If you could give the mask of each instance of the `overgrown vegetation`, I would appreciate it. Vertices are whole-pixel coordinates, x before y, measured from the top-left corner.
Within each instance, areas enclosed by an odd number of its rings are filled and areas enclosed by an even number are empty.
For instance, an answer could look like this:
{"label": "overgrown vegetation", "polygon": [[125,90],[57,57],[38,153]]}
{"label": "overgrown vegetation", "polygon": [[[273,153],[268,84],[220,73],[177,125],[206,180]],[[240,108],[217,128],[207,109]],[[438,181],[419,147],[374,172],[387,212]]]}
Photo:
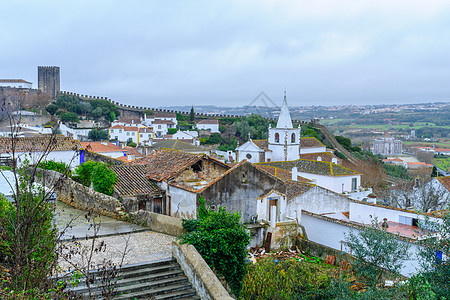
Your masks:
{"label": "overgrown vegetation", "polygon": [[287,300],[294,299],[313,298],[318,296],[328,287],[335,276],[336,269],[322,263],[320,264],[314,263],[300,262],[294,259],[288,259],[279,261],[271,257],[267,257],[248,267],[248,272],[244,279],[243,289],[241,295],[241,299],[257,300],[274,299]]}
{"label": "overgrown vegetation", "polygon": [[183,219],[183,228],[188,232],[181,237],[183,243],[193,244],[211,268],[215,270],[220,275],[224,277],[234,294],[239,296],[246,271],[247,252],[246,248],[250,240],[250,237],[240,220],[240,214],[227,212],[225,208],[221,207],[216,212],[207,208],[204,200],[200,197],[200,205],[198,218],[193,220]]}

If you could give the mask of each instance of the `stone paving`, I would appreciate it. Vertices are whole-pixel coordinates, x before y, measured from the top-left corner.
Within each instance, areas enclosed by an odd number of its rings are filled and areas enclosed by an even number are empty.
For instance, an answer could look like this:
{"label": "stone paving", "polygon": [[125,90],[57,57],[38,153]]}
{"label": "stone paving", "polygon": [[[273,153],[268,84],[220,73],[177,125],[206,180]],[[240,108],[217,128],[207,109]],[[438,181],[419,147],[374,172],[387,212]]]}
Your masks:
{"label": "stone paving", "polygon": [[[95,265],[102,263],[104,259],[110,260],[115,264],[119,264],[123,260],[123,264],[129,264],[152,261],[171,257],[171,244],[175,237],[151,231],[145,228],[124,222],[118,221],[108,217],[100,216],[96,218],[96,222],[100,222],[100,235],[95,241],[96,248],[100,243],[104,243],[105,247],[100,251],[94,253],[92,261]],[[72,224],[72,233],[76,232],[81,237],[86,236],[86,232],[89,228],[90,222],[85,217],[86,212],[75,209],[62,203],[57,203],[57,211],[58,213],[56,223],[59,228],[65,227],[68,221]],[[77,249],[77,254],[71,257],[72,262],[85,263],[92,245],[92,239],[83,239],[76,242],[64,242],[66,245]],[[61,259],[59,264],[64,270],[71,269],[70,264]],[[101,236],[105,231],[108,236]],[[140,232],[135,232],[137,228]],[[126,252],[124,256],[125,248]]]}

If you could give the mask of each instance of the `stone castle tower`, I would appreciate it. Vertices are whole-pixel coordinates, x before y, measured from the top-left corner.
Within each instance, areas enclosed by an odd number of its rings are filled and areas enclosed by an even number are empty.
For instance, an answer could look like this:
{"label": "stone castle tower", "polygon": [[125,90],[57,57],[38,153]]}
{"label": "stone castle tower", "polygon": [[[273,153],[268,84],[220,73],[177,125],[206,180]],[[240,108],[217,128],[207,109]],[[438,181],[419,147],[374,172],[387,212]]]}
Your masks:
{"label": "stone castle tower", "polygon": [[49,95],[50,97],[55,98],[60,91],[60,67],[54,66],[38,66],[38,88],[41,92]]}
{"label": "stone castle tower", "polygon": [[272,151],[272,161],[287,161],[296,160],[300,158],[299,152],[300,148],[300,128],[294,128],[292,122],[290,114],[285,95],[278,120],[276,128],[269,127],[268,149]]}

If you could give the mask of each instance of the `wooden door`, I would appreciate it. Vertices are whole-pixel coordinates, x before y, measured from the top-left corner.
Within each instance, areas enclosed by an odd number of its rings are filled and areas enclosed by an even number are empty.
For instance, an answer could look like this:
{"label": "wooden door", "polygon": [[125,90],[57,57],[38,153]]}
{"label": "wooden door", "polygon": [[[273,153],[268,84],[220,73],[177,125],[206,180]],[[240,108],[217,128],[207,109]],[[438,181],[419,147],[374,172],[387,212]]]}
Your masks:
{"label": "wooden door", "polygon": [[153,201],[153,212],[157,213],[162,214],[162,198],[154,198]]}

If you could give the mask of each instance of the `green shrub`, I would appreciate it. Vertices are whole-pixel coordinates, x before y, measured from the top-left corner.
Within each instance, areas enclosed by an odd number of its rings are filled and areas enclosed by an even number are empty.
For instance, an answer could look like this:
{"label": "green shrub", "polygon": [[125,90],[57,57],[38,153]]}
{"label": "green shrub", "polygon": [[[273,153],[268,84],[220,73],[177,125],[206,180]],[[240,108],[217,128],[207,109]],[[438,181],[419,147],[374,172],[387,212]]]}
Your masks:
{"label": "green shrub", "polygon": [[89,187],[91,185],[91,181],[93,170],[96,164],[94,161],[87,161],[76,167],[75,171],[76,179],[78,182],[84,185]]}
{"label": "green shrub", "polygon": [[168,134],[174,134],[178,131],[177,130],[176,128],[168,128]]}
{"label": "green shrub", "polygon": [[198,209],[202,212],[202,216],[195,220],[183,220],[183,226],[187,233],[181,237],[183,243],[193,244],[211,268],[215,269],[219,275],[223,275],[235,295],[239,296],[242,286],[242,281],[246,272],[247,250],[246,248],[250,240],[250,237],[240,220],[240,214],[227,212],[225,208],[220,207],[218,211],[204,211],[204,209]]}
{"label": "green shrub", "polygon": [[62,162],[57,162],[53,161],[49,160],[51,161],[43,161],[38,164],[38,167],[42,169],[57,171],[58,172],[66,175],[71,176],[71,172],[70,168],[66,163]]}
{"label": "green shrub", "polygon": [[115,173],[110,169],[108,167],[105,163],[98,162],[93,169],[91,180],[92,180],[93,187],[95,191],[103,193],[107,195],[112,195],[114,191],[114,185],[117,181],[117,177]]}

